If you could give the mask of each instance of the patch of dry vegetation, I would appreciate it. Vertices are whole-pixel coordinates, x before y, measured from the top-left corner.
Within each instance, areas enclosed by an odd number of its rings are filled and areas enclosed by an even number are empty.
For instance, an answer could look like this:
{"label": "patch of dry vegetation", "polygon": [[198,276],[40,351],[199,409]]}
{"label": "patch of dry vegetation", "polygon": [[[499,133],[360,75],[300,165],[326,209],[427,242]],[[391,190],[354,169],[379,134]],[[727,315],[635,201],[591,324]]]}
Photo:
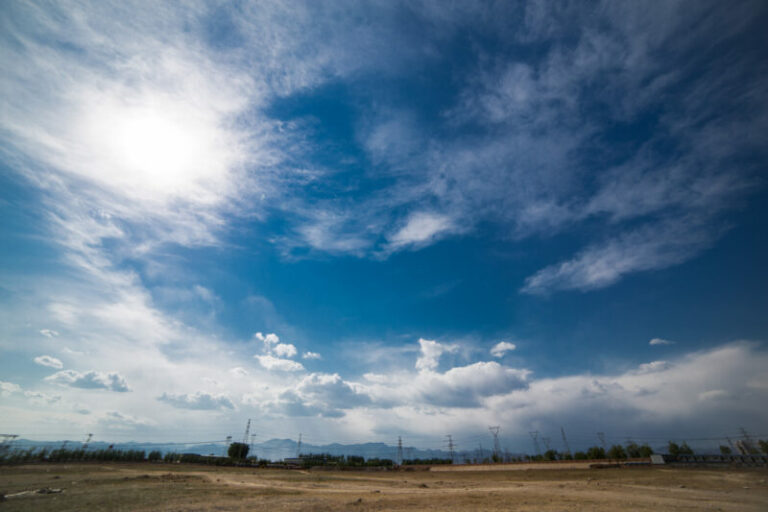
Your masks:
{"label": "patch of dry vegetation", "polygon": [[[8,511],[63,511],[101,510],[144,511],[314,511],[411,511],[416,510],[487,511],[642,510],[689,511],[693,510],[764,511],[768,502],[768,469],[717,469],[637,468],[630,469],[433,472],[351,472],[260,470],[245,468],[220,468],[156,464],[41,464],[41,465],[0,468],[0,491],[9,496],[0,507]],[[55,487],[63,492],[51,494],[20,493]]]}

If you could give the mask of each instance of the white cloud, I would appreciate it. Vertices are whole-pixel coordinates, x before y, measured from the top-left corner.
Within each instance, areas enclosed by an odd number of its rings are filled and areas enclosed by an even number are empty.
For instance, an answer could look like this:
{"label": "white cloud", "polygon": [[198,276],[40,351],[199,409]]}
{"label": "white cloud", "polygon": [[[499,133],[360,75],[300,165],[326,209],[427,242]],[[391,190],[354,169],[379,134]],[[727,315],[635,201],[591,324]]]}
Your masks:
{"label": "white cloud", "polygon": [[274,333],[270,333],[265,335],[260,332],[254,333],[254,338],[262,342],[264,346],[265,353],[271,353],[276,345],[279,344],[280,340],[278,336]]}
{"label": "white cloud", "polygon": [[649,341],[649,345],[667,345],[674,344],[674,342],[672,341],[660,338],[654,338]]}
{"label": "white cloud", "polygon": [[28,398],[32,402],[40,404],[54,404],[60,401],[62,397],[59,395],[51,395],[46,393],[35,391],[25,391],[24,396]]}
{"label": "white cloud", "polygon": [[297,353],[296,347],[292,344],[284,344],[280,343],[282,344],[277,344],[274,348],[274,352],[278,357],[287,358],[294,357]]}
{"label": "white cloud", "polygon": [[484,399],[490,396],[510,393],[514,390],[527,388],[530,371],[504,367],[496,362],[479,362],[466,366],[452,368],[443,374],[429,373],[422,373],[414,384],[414,388],[421,394],[424,403],[457,407],[480,407]]}
{"label": "white cloud", "polygon": [[54,368],[59,369],[63,368],[63,363],[58,359],[51,356],[46,355],[42,355],[34,358],[34,362],[40,365]]}
{"label": "white cloud", "polygon": [[704,230],[696,227],[700,220],[678,218],[655,225],[646,226],[619,236],[602,244],[593,245],[580,252],[572,259],[546,267],[526,279],[522,292],[530,294],[545,294],[555,290],[577,290],[586,291],[607,287],[630,273],[666,268],[690,259],[712,244],[719,235],[719,230],[715,229]]}
{"label": "white cloud", "polygon": [[174,394],[164,393],[156,399],[179,409],[204,410],[229,409],[234,409],[234,405],[228,396],[221,394],[216,395],[204,392],[198,392],[191,394]]}
{"label": "white cloud", "polygon": [[42,329],[38,332],[44,336],[50,338],[52,338],[58,336],[59,334],[57,331],[49,329]]}
{"label": "white cloud", "polygon": [[420,354],[416,361],[415,366],[416,370],[432,370],[438,367],[440,358],[442,354],[456,352],[459,348],[453,345],[442,344],[433,340],[428,340],[421,338],[418,342],[420,346]]}
{"label": "white cloud", "polygon": [[51,382],[76,388],[91,389],[105,389],[117,392],[126,392],[130,390],[124,377],[116,372],[102,372],[93,370],[83,373],[78,372],[74,370],[63,370],[45,378],[45,380]]}
{"label": "white cloud", "polygon": [[241,367],[233,367],[228,371],[232,374],[239,377],[244,377],[248,375],[249,373],[245,368]]}
{"label": "white cloud", "polygon": [[4,381],[0,381],[0,396],[9,396],[12,394],[19,393],[23,390],[19,385],[9,382]]}
{"label": "white cloud", "polygon": [[309,351],[303,353],[302,357],[303,359],[312,360],[318,360],[322,359],[322,358],[321,354],[315,352]]}
{"label": "white cloud", "polygon": [[654,361],[649,363],[645,363],[638,366],[638,373],[651,373],[660,371],[668,369],[671,365],[668,361]]}
{"label": "white cloud", "polygon": [[363,388],[355,384],[345,381],[337,374],[329,374],[313,373],[304,377],[296,386],[284,391],[274,400],[266,403],[266,407],[273,412],[288,416],[317,416],[333,418],[343,417],[345,411],[372,404],[372,399]]}
{"label": "white cloud", "polygon": [[498,358],[503,357],[504,354],[509,351],[513,351],[516,349],[516,345],[512,343],[503,341],[498,343],[492,347],[490,351],[491,355]]}
{"label": "white cloud", "polygon": [[270,371],[274,370],[288,372],[302,371],[306,368],[300,363],[289,359],[278,358],[271,355],[256,355],[255,357],[259,362],[261,366]]}
{"label": "white cloud", "polygon": [[449,216],[432,212],[417,212],[410,215],[403,226],[389,237],[390,248],[397,250],[406,246],[417,246],[426,245],[434,241],[439,237],[448,233],[455,229],[453,222]]}

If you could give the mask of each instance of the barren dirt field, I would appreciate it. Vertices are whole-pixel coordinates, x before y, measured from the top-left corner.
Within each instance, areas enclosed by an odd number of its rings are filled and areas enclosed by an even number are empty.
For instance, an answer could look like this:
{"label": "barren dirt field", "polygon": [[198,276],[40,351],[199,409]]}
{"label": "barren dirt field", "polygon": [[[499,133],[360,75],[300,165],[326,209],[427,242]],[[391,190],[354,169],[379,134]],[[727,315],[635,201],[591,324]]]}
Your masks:
{"label": "barren dirt field", "polygon": [[[6,497],[0,505],[1,511],[80,511],[84,510],[159,511],[377,511],[381,510],[520,511],[634,511],[638,510],[669,511],[768,511],[768,469],[682,469],[658,467],[597,469],[550,469],[434,472],[428,471],[356,472],[301,471],[152,464],[50,464],[0,468],[0,490]],[[34,492],[46,488],[50,493]]]}

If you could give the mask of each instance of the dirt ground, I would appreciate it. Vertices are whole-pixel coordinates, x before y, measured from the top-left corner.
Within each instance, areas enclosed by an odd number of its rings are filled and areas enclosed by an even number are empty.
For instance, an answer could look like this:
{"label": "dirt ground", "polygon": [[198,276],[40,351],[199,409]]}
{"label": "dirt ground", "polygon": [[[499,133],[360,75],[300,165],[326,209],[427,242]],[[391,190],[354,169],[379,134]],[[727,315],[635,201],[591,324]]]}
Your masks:
{"label": "dirt ground", "polygon": [[351,472],[280,470],[153,464],[41,464],[0,468],[0,491],[7,497],[0,504],[0,511],[71,511],[94,510],[143,511],[374,511],[390,510],[511,511],[705,511],[768,511],[768,470],[764,468],[726,469],[683,469],[659,467],[594,469],[543,469],[515,470]]}

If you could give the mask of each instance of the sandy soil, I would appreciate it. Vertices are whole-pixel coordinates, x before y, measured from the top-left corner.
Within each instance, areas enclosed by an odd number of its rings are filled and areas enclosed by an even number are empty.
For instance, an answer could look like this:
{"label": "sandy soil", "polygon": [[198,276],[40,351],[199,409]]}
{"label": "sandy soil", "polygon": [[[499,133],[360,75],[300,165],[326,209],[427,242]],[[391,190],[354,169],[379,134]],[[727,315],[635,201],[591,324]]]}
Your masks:
{"label": "sandy soil", "polygon": [[[624,510],[683,511],[768,511],[768,469],[698,469],[652,468],[527,470],[354,472],[263,470],[241,468],[211,468],[202,466],[151,464],[49,464],[0,468],[0,491],[8,497],[0,505],[1,511],[73,511],[77,510],[166,511],[325,511],[440,510],[463,511],[620,511]],[[37,489],[51,489],[52,493],[36,493]]]}

